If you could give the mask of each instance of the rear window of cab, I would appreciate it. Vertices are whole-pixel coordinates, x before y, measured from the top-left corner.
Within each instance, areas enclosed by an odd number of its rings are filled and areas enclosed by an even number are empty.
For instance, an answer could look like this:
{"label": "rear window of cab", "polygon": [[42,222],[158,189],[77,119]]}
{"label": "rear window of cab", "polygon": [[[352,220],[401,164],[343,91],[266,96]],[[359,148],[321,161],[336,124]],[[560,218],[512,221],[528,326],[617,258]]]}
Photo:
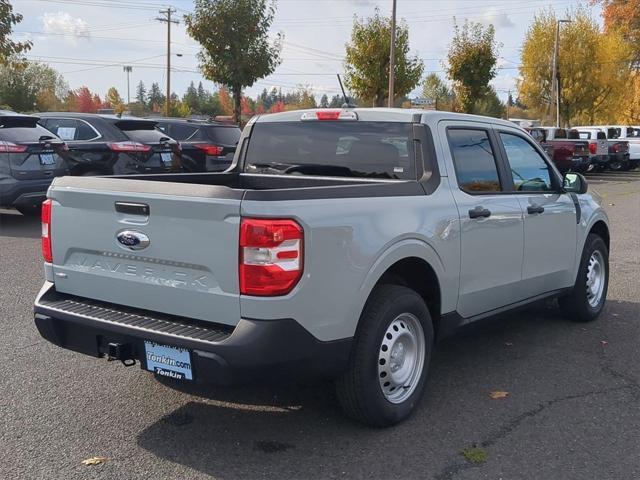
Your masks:
{"label": "rear window of cab", "polygon": [[413,143],[412,123],[346,121],[300,121],[298,122],[274,122],[256,123],[253,127],[245,161],[245,172],[249,173],[335,176],[388,179],[416,179]]}

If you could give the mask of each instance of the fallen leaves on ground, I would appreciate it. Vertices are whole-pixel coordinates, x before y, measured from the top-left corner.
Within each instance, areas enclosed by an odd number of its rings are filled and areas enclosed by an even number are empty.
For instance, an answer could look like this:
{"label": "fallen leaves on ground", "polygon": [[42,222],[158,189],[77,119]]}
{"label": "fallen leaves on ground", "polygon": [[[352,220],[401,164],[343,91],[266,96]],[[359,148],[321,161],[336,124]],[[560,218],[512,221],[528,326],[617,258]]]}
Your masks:
{"label": "fallen leaves on ground", "polygon": [[467,460],[472,463],[477,464],[481,464],[486,462],[487,458],[487,452],[482,448],[475,446],[469,447],[462,450],[462,454],[465,458]]}
{"label": "fallen leaves on ground", "polygon": [[98,465],[103,463],[107,461],[108,459],[107,457],[97,456],[96,457],[92,457],[84,460],[82,462],[83,465],[88,466]]}
{"label": "fallen leaves on ground", "polygon": [[494,391],[491,391],[489,394],[490,398],[494,399],[498,399],[505,398],[509,396],[509,392],[505,391],[498,390]]}

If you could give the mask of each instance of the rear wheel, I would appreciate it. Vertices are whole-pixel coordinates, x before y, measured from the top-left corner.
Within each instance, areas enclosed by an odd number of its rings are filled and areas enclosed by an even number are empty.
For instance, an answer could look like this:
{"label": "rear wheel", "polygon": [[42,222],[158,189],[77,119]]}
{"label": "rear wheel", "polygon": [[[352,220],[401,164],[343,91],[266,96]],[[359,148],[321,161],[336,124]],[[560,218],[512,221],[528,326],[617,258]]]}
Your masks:
{"label": "rear wheel", "polygon": [[571,294],[559,299],[559,303],[566,316],[572,320],[580,322],[588,322],[596,319],[604,307],[608,286],[609,273],[608,254],[608,249],[602,238],[594,234],[589,234],[585,243],[575,284]]}
{"label": "rear wheel", "polygon": [[390,426],[403,420],[412,413],[424,390],[434,337],[430,313],[424,301],[415,291],[400,285],[383,285],[375,288],[362,314],[356,335],[348,369],[336,382],[337,394],[345,413],[353,419],[372,426],[383,427]]}

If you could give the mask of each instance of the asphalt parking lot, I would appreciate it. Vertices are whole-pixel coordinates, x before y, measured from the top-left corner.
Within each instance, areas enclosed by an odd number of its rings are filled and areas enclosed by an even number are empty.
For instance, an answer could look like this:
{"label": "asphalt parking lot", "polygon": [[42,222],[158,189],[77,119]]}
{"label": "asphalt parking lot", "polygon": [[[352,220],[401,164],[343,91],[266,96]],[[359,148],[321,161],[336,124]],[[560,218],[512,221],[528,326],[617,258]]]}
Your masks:
{"label": "asphalt parking lot", "polygon": [[[400,426],[385,430],[373,430],[347,421],[341,414],[330,385],[225,389],[194,387],[179,391],[160,383],[137,367],[126,368],[120,363],[86,357],[54,347],[40,338],[32,322],[32,302],[42,282],[38,220],[0,211],[0,362],[0,478],[124,478],[210,478],[225,479],[250,478],[559,479],[631,479],[640,477],[640,171],[589,175],[590,189],[601,194],[612,223],[611,276],[607,307],[597,323],[575,324],[562,319],[552,303],[544,303],[485,323],[437,345],[428,390],[416,414]],[[80,462],[94,456],[108,457],[102,465],[86,466]],[[489,393],[497,390],[509,392],[507,398],[491,399]],[[475,464],[462,453],[474,452]]]}

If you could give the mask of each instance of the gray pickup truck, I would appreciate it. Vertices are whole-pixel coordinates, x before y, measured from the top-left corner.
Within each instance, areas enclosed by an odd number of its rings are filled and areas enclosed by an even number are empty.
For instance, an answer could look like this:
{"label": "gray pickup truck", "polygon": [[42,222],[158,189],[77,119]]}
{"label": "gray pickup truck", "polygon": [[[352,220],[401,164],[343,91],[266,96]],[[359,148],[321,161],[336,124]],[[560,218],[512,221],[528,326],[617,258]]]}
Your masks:
{"label": "gray pickup truck", "polygon": [[35,302],[35,323],[42,337],[59,346],[86,354],[136,364],[162,377],[224,384],[321,377],[335,380],[339,400],[348,415],[369,425],[389,426],[409,416],[423,393],[434,341],[468,323],[548,297],[555,297],[571,320],[593,321],[603,309],[607,291],[609,236],[608,219],[579,173],[561,176],[529,134],[506,121],[454,113],[391,109],[324,109],[281,113],[253,118],[243,132],[232,166],[224,173],[162,174],[121,177],[63,177],[54,180],[43,208],[43,248],[46,281]]}

